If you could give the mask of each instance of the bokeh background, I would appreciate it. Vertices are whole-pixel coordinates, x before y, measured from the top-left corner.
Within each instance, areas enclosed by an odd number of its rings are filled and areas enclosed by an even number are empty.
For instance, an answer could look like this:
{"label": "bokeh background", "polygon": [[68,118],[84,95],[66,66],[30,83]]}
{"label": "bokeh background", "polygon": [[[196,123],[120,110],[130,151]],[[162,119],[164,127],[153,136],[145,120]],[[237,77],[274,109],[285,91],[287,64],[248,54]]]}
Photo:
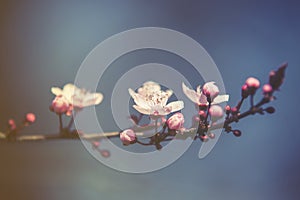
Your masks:
{"label": "bokeh background", "polygon": [[[68,82],[72,82],[81,63],[88,53],[99,43],[112,35],[132,28],[150,26],[170,28],[182,32],[202,44],[215,61],[223,77],[227,93],[231,94],[230,104],[234,104],[238,100],[241,85],[248,76],[252,75],[266,82],[269,71],[285,61],[289,62],[285,84],[277,95],[278,100],[272,103],[277,109],[274,115],[251,117],[237,125],[243,132],[243,136],[239,139],[225,133],[208,157],[202,160],[197,158],[200,142],[195,142],[181,158],[169,167],[152,173],[135,175],[118,172],[102,165],[87,152],[80,141],[55,141],[32,143],[0,143],[0,199],[164,199],[246,199],[273,199],[299,199],[300,177],[299,143],[300,139],[298,128],[299,110],[298,78],[300,58],[299,54],[300,32],[300,4],[294,0],[282,1],[210,1],[206,0],[192,1],[143,1],[55,1],[2,1],[0,5],[0,127],[3,132],[6,128],[7,119],[14,118],[21,122],[26,112],[34,112],[37,116],[37,123],[25,130],[23,134],[42,133],[52,133],[57,131],[57,117],[47,109],[53,97],[49,90],[53,85],[61,86]],[[169,60],[158,52],[138,53],[122,59],[127,66],[155,61],[175,65],[183,61],[177,58]],[[114,75],[123,73],[120,60],[106,77],[112,77],[111,84],[99,86],[104,93],[115,83]],[[96,108],[105,110],[98,117],[104,121],[109,114],[104,102]],[[193,86],[200,84],[190,71]]]}

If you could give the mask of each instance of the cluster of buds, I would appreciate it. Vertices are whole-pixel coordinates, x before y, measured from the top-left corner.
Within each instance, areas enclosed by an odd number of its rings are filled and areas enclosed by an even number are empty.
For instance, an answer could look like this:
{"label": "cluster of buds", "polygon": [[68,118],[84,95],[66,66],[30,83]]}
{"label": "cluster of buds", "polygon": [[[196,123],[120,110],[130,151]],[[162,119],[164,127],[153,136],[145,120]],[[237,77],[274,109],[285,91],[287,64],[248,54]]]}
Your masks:
{"label": "cluster of buds", "polygon": [[[267,113],[271,114],[275,112],[275,108],[271,106],[272,107],[263,108],[263,104],[264,105],[275,99],[273,95],[274,92],[277,91],[282,84],[284,80],[285,72],[287,66],[287,62],[286,64],[281,65],[277,71],[271,71],[269,77],[269,82],[263,85],[262,89],[262,93],[263,97],[258,103],[254,104],[254,96],[259,88],[260,86],[260,81],[252,76],[248,78],[245,83],[242,87],[241,94],[241,99],[235,107],[230,108],[230,106],[226,106],[226,119],[224,123],[224,127],[226,132],[231,132],[237,137],[241,136],[241,130],[233,130],[229,124],[233,122],[237,122],[241,119],[250,115],[253,115],[257,113],[262,114]],[[247,99],[250,95],[250,107],[247,111],[243,112],[240,111],[242,105],[245,99]]]}
{"label": "cluster of buds", "polygon": [[7,127],[8,127],[6,134],[5,133],[5,138],[10,141],[14,141],[16,140],[19,133],[23,128],[28,126],[34,123],[36,119],[36,118],[35,114],[31,113],[27,113],[24,118],[22,123],[18,125],[14,119],[9,119],[7,123]]}

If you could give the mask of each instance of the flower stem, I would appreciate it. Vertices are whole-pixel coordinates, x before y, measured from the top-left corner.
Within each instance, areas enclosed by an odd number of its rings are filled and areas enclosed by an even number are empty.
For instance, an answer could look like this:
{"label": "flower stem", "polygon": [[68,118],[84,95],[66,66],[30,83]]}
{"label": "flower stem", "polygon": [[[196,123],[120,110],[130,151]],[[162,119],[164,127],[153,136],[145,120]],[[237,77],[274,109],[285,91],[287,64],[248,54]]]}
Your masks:
{"label": "flower stem", "polygon": [[63,114],[58,114],[59,118],[59,128],[61,135],[63,131],[62,115]]}

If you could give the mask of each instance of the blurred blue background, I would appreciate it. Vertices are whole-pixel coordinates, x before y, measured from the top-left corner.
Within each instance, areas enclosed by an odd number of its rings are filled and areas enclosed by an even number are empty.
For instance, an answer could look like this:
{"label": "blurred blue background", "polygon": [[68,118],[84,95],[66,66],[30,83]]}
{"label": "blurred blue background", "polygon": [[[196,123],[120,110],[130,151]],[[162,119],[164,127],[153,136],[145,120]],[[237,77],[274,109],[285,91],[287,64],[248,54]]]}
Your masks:
{"label": "blurred blue background", "polygon": [[[240,93],[240,87],[248,76],[253,75],[263,82],[267,81],[269,71],[285,61],[289,62],[286,81],[273,104],[277,110],[274,115],[251,117],[237,125],[243,132],[243,137],[239,138],[224,134],[210,155],[202,160],[197,159],[200,141],[195,142],[183,157],[167,168],[148,174],[135,175],[118,172],[104,166],[92,158],[79,141],[64,141],[14,144],[0,143],[0,199],[147,199],[246,199],[273,199],[299,199],[300,177],[299,143],[300,139],[297,125],[300,112],[298,104],[299,95],[297,87],[299,74],[300,8],[298,1],[207,1],[141,1],[9,1],[0,2],[0,89],[1,93],[0,116],[0,128],[5,131],[7,119],[12,117],[20,122],[26,112],[34,112],[37,116],[37,123],[27,129],[23,133],[52,133],[57,131],[57,117],[47,109],[53,97],[49,90],[53,85],[61,86],[68,82],[72,82],[81,63],[86,56],[98,43],[115,34],[132,28],[150,26],[170,28],[181,32],[201,43],[215,61],[223,77],[227,93],[231,95],[231,104],[237,103]],[[97,109],[104,109],[106,104],[100,104]],[[135,63],[136,57],[126,63]],[[101,86],[102,91],[111,86]],[[112,73],[120,73],[117,67]],[[195,81],[193,87],[202,83]],[[145,63],[152,60],[148,58]]]}

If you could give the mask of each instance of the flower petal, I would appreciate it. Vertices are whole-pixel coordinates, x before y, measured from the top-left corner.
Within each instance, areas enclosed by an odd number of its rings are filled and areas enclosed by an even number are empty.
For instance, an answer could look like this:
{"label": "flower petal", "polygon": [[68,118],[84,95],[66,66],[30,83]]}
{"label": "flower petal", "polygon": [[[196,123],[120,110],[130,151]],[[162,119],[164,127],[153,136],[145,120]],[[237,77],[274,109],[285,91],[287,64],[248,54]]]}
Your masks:
{"label": "flower petal", "polygon": [[72,97],[73,97],[75,93],[80,93],[80,89],[78,88],[74,85],[70,83],[66,84],[63,88],[63,94],[70,102],[71,104],[73,100],[72,101]]}
{"label": "flower petal", "polygon": [[213,100],[212,104],[218,104],[223,102],[227,102],[229,99],[229,95],[219,95]]}
{"label": "flower petal", "polygon": [[182,86],[183,92],[191,101],[197,104],[199,103],[200,94],[197,94],[196,91],[193,90],[188,88],[182,81]]}
{"label": "flower petal", "polygon": [[173,93],[173,91],[169,89],[170,90],[166,90],[165,93],[169,96],[167,97],[171,97]]}
{"label": "flower petal", "polygon": [[150,115],[150,109],[148,109],[135,105],[132,106],[139,112],[143,114]]}
{"label": "flower petal", "polygon": [[179,111],[180,110],[184,108],[184,102],[182,101],[176,101],[172,102],[166,105],[166,107],[167,107],[171,108],[171,112]]}
{"label": "flower petal", "polygon": [[84,95],[84,98],[82,103],[82,107],[92,106],[93,105],[97,105],[101,103],[103,99],[103,95],[100,93],[88,93]]}
{"label": "flower petal", "polygon": [[133,91],[130,87],[128,90],[128,91],[131,97],[134,99],[136,98],[137,94],[138,93],[134,92],[134,89]]}
{"label": "flower petal", "polygon": [[62,95],[63,95],[63,92],[60,88],[56,87],[52,87],[51,90],[52,93],[57,96]]}

